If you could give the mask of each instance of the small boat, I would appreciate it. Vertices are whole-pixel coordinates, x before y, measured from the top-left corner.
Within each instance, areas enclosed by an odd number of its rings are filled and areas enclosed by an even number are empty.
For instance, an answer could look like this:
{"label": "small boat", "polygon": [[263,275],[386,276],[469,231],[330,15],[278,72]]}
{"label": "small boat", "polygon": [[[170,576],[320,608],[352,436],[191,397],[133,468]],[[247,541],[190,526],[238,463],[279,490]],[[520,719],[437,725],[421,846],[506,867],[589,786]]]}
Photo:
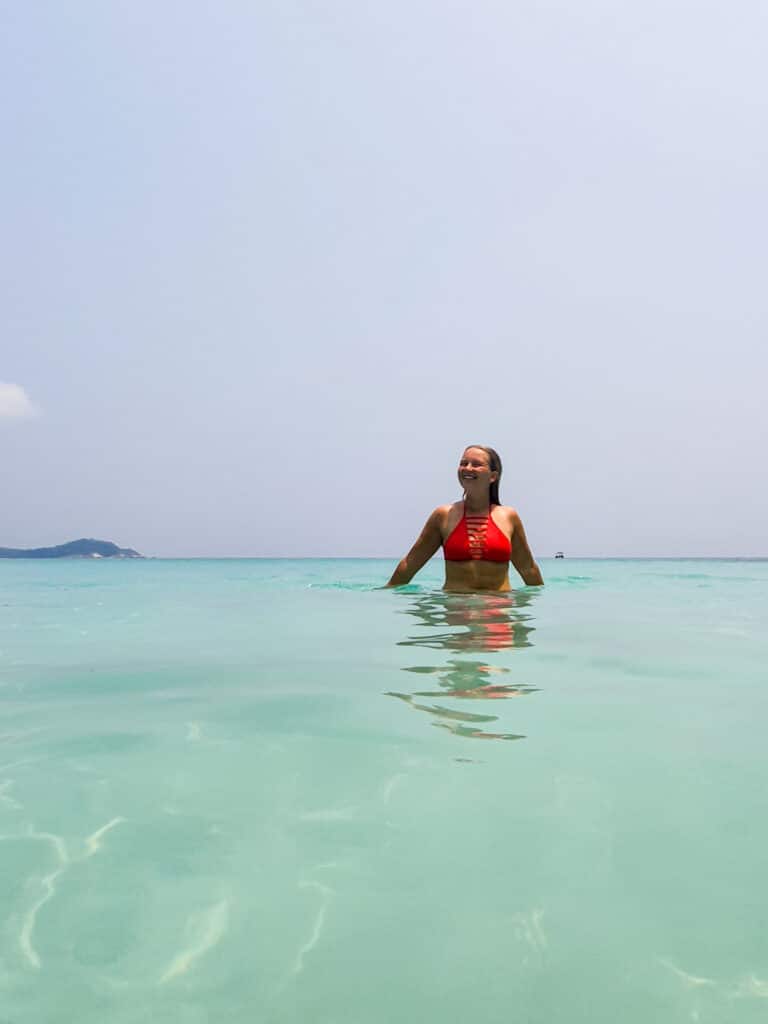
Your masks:
{"label": "small boat", "polygon": [[555,558],[558,559],[563,559],[565,554],[561,551],[557,551],[555,554]]}

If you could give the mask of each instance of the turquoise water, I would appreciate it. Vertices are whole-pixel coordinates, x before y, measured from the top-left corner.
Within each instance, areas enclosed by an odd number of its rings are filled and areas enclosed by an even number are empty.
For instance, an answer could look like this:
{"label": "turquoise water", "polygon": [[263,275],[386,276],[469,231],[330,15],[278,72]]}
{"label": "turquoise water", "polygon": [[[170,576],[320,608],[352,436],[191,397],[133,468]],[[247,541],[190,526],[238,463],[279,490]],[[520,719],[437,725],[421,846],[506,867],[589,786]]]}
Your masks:
{"label": "turquoise water", "polygon": [[442,594],[437,561],[400,592],[373,589],[392,572],[391,561],[274,561],[6,562],[0,564],[0,1014],[3,1023],[162,1024],[473,1022],[763,1022],[768,1014],[768,923],[766,777],[768,562],[577,560],[542,562],[547,587],[487,597]]}

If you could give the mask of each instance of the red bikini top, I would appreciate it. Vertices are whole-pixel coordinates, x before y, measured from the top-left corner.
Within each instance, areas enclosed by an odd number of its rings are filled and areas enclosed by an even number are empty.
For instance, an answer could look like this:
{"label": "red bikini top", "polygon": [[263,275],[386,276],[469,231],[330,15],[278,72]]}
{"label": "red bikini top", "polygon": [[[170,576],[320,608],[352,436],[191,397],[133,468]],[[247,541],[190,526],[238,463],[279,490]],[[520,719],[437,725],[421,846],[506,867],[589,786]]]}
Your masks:
{"label": "red bikini top", "polygon": [[487,515],[467,515],[465,510],[460,521],[443,544],[445,561],[460,561],[479,560],[503,563],[509,562],[511,555],[511,542],[495,523],[489,511]]}

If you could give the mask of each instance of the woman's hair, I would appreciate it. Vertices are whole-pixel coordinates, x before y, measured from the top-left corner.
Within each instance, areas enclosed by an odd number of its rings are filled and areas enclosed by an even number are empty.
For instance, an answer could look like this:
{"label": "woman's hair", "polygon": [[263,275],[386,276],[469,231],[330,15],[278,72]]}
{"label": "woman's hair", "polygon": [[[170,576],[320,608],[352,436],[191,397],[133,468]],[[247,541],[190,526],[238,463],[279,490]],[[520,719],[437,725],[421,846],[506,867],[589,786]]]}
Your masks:
{"label": "woman's hair", "polygon": [[485,452],[488,457],[490,470],[498,474],[497,480],[490,484],[489,495],[489,501],[491,506],[501,504],[499,496],[499,483],[502,473],[502,462],[500,457],[496,450],[488,446],[471,444],[465,448],[476,448]]}

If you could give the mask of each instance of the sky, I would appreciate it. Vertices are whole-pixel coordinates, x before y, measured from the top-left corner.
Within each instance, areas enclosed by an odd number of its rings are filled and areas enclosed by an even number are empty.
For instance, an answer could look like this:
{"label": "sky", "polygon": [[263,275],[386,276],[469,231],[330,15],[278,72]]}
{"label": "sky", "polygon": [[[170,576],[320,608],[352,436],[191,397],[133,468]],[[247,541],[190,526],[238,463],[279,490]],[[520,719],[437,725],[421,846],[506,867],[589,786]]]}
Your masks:
{"label": "sky", "polygon": [[95,536],[157,556],[401,556],[435,506],[461,497],[454,471],[466,443],[492,444],[504,459],[501,500],[519,509],[534,553],[597,556],[768,556],[767,375],[768,104],[767,7],[754,0],[730,6],[690,0],[501,2],[298,0],[42,2],[6,5],[0,18],[0,129],[6,144],[0,170],[2,227],[0,326],[0,546],[35,547]]}

